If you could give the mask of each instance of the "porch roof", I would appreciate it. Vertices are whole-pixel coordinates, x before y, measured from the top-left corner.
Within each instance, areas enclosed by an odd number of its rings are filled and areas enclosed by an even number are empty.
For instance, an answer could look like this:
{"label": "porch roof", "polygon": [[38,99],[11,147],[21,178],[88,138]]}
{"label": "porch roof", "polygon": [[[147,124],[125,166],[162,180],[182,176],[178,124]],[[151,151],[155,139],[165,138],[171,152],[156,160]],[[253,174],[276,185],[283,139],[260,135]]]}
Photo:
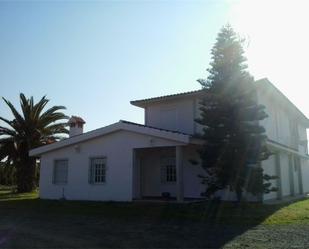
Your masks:
{"label": "porch roof", "polygon": [[83,142],[103,136],[117,131],[122,130],[151,136],[174,141],[179,142],[184,144],[200,144],[203,142],[196,138],[191,135],[176,131],[167,130],[131,122],[122,120],[119,121],[119,122],[88,132],[65,139],[58,142],[43,146],[30,150],[29,155],[32,156],[39,156],[45,153]]}

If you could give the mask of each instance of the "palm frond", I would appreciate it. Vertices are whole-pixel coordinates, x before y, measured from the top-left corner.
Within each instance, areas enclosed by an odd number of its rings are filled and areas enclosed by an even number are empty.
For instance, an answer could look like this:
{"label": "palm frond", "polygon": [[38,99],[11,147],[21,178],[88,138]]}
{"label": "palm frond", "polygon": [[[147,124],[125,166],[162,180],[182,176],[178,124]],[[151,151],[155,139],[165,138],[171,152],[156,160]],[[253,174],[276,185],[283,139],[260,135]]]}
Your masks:
{"label": "palm frond", "polygon": [[17,133],[13,130],[6,127],[4,127],[0,126],[0,136],[2,135],[15,136],[16,134]]}
{"label": "palm frond", "polygon": [[16,149],[14,144],[15,142],[13,138],[11,137],[8,138],[0,139],[0,160],[2,160],[6,158],[7,157],[12,158],[16,157],[17,154]]}
{"label": "palm frond", "polygon": [[[51,117],[49,116],[59,111],[66,110],[66,107],[62,106],[54,106],[50,108],[43,113],[40,118],[43,119],[47,118],[45,117]],[[66,117],[65,115],[62,116]]]}
{"label": "palm frond", "polygon": [[[14,151],[18,150],[20,155],[28,154],[29,149],[39,146],[48,142],[53,142],[62,137],[61,134],[68,134],[68,130],[66,129],[67,123],[62,121],[68,119],[68,117],[60,111],[67,109],[63,106],[54,106],[48,109],[44,113],[43,111],[49,101],[44,95],[37,103],[34,103],[33,97],[27,98],[22,92],[20,95],[20,102],[22,113],[21,115],[12,104],[12,103],[4,98],[3,99],[10,109],[15,118],[11,121],[4,118],[0,117],[1,120],[11,127],[11,128],[0,126],[0,144],[3,156],[6,152],[8,156],[14,156],[13,154],[9,154],[8,146]],[[10,136],[12,140],[7,140]]]}
{"label": "palm frond", "polygon": [[54,123],[61,120],[67,120],[68,118],[68,116],[67,116],[61,112],[51,112],[47,114],[49,115],[45,115],[45,114],[40,117],[40,121],[39,121],[42,128],[47,126],[52,123]]}
{"label": "palm frond", "polygon": [[10,109],[14,116],[16,121],[20,124],[23,124],[24,123],[24,119],[19,113],[10,101],[9,101],[4,98],[3,99]]}
{"label": "palm frond", "polygon": [[49,101],[46,97],[46,95],[41,98],[41,99],[37,104],[33,105],[33,99],[31,100],[32,102],[33,116],[33,120],[39,120],[39,118],[41,114],[41,113]]}
{"label": "palm frond", "polygon": [[13,122],[6,119],[2,117],[0,117],[0,121],[1,120],[7,124],[14,129]]}

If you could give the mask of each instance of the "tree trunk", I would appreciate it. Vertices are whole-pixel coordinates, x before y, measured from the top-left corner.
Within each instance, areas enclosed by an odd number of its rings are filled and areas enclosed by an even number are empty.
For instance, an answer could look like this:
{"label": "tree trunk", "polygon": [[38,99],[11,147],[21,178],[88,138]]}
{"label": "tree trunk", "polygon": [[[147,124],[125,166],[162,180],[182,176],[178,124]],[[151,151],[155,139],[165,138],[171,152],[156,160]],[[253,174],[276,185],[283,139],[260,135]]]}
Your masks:
{"label": "tree trunk", "polygon": [[17,167],[17,173],[16,171],[17,177],[17,190],[19,193],[30,192],[34,190],[36,186],[35,182],[36,164],[36,159],[32,158],[27,155],[28,156],[24,156],[22,160],[18,162]]}

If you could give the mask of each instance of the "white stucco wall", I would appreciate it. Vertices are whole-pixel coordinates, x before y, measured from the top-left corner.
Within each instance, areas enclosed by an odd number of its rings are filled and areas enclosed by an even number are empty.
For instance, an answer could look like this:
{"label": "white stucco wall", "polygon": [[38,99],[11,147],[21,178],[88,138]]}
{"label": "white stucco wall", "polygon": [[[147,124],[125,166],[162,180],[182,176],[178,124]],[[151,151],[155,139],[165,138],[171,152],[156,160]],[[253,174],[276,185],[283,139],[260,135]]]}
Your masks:
{"label": "white stucco wall", "polygon": [[[202,133],[202,127],[194,121],[199,117],[200,113],[199,106],[200,99],[196,96],[191,97],[174,100],[166,100],[148,105],[145,109],[145,124],[151,126],[167,129],[176,130],[189,134]],[[285,105],[273,96],[271,92],[266,92],[260,87],[257,93],[259,104],[265,105],[267,114],[270,116],[259,123],[265,127],[268,138],[272,140],[290,147],[298,149],[298,145],[295,142],[295,137],[299,136],[299,140],[303,141],[307,140],[307,136],[306,129],[300,121],[297,121],[297,117],[292,109]],[[297,127],[297,134],[292,134],[292,130],[291,123],[295,123]],[[300,146],[300,152],[306,152],[304,146]]]}
{"label": "white stucco wall", "polygon": [[301,143],[300,143],[298,148],[301,153],[306,154],[308,153],[307,135],[307,131],[305,127],[303,126],[305,125],[298,124],[298,133],[299,139]]}
{"label": "white stucco wall", "polygon": [[[290,155],[286,153],[281,151],[279,156],[280,162],[280,170],[282,174],[278,175],[276,168],[275,156],[273,156],[267,160],[262,162],[262,166],[266,174],[278,176],[280,178],[282,189],[282,197],[286,197],[293,194],[292,190],[294,187],[294,195],[300,194],[299,168],[293,165],[297,163],[294,160],[297,156]],[[276,199],[278,192],[272,192],[264,195],[264,200]],[[308,177],[309,171],[305,166],[307,160],[302,159],[302,170],[304,167],[305,171],[303,173],[302,178],[304,179]],[[272,180],[273,186],[277,187],[277,180]],[[305,183],[304,188],[307,187]]]}
{"label": "white stucco wall", "polygon": [[280,153],[280,160],[281,174],[282,190],[282,195],[283,197],[291,195],[290,186],[290,171],[289,160],[289,156],[285,153]]}
{"label": "white stucco wall", "polygon": [[194,134],[194,119],[195,107],[194,98],[189,98],[191,99],[186,99],[174,101],[165,101],[161,103],[157,103],[149,106],[146,109],[145,116],[146,114],[145,121],[145,125],[152,126],[165,129],[174,130],[180,131],[189,134]]}
{"label": "white stucco wall", "polygon": [[[306,128],[302,120],[292,107],[282,102],[281,103],[272,96],[270,92],[266,92],[260,89],[258,96],[259,103],[266,106],[266,111],[269,117],[259,122],[265,127],[268,138],[283,145],[298,151],[298,152],[304,156],[307,154],[307,133]],[[289,154],[283,150],[279,149],[280,153],[280,158],[282,193],[283,198],[292,194],[292,189],[294,189],[294,194],[296,195],[300,193],[299,176],[298,168],[294,166],[294,157],[302,158],[302,165],[301,167],[303,191],[309,191],[309,186],[307,183],[309,179],[309,174],[307,164],[309,164],[308,159],[303,158],[295,153],[290,153],[291,163],[289,160]],[[276,196],[273,194],[263,196],[266,199]]]}
{"label": "white stucco wall", "polygon": [[205,171],[198,165],[194,165],[189,161],[192,159],[198,159],[199,157],[197,152],[197,148],[193,146],[189,146],[185,148],[184,153],[184,193],[185,197],[192,198],[200,198],[202,192],[205,192],[206,188],[205,184],[201,184],[201,179],[197,176],[200,175],[205,175]]}
{"label": "white stucco wall", "polygon": [[287,112],[286,112],[282,107],[277,110],[277,119],[278,135],[277,142],[294,148],[298,146],[293,145],[292,138],[292,136],[290,128],[290,122],[291,122]]}
{"label": "white stucco wall", "polygon": [[[309,161],[306,159],[298,156],[281,151],[279,152],[280,164],[280,169],[281,173],[279,176],[276,170],[275,156],[272,156],[269,160],[263,161],[262,165],[265,173],[270,175],[274,175],[279,177],[281,182],[282,190],[282,198],[287,197],[293,195],[297,195],[301,194],[301,189],[304,193],[309,192],[309,186],[308,182],[309,176]],[[263,198],[265,200],[276,199],[278,192],[272,192],[274,193],[265,194]],[[277,187],[277,180],[273,180],[273,186]],[[297,158],[299,158],[302,165],[298,166]],[[300,185],[300,184],[302,184],[302,190]]]}
{"label": "white stucco wall", "polygon": [[[76,145],[67,147],[44,154],[41,158],[40,185],[40,197],[44,199],[58,199],[62,197],[63,193],[66,199],[75,200],[98,200],[107,201],[111,200],[118,201],[132,201],[133,179],[133,148],[140,148],[152,146],[169,146],[178,145],[179,143],[167,140],[147,136],[131,132],[123,131],[119,131],[79,144],[79,150],[76,149]],[[106,183],[99,185],[88,184],[89,162],[89,157],[94,157],[96,156],[103,156],[107,158]],[[55,159],[64,159],[68,159],[68,183],[65,185],[56,185],[52,183],[54,162]]]}
{"label": "white stucco wall", "polygon": [[[265,119],[260,121],[260,124],[266,129],[266,133],[269,139],[293,148],[298,149],[298,145],[294,143],[298,137],[299,132],[303,138],[305,133],[306,135],[306,130],[304,126],[298,120],[297,122],[297,117],[295,113],[290,109],[282,103],[277,100],[269,93],[260,90],[258,93],[258,102],[266,107],[265,112],[270,116]],[[296,125],[296,128],[293,133],[293,129],[291,125]]]}

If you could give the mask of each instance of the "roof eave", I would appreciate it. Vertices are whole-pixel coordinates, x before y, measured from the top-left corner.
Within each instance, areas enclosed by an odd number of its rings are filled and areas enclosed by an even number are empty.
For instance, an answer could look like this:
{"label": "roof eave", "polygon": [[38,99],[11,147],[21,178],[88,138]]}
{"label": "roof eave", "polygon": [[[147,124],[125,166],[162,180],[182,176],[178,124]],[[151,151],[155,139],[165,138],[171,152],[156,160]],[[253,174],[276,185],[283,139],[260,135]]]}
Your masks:
{"label": "roof eave", "polygon": [[202,94],[203,90],[201,89],[193,91],[182,93],[168,95],[150,98],[147,99],[137,100],[130,101],[131,104],[135,106],[143,108],[147,107],[147,106],[155,103],[159,103],[164,101],[168,101],[177,100],[182,98],[186,98],[190,97],[199,96]]}
{"label": "roof eave", "polygon": [[141,134],[155,137],[180,143],[180,144],[185,145],[190,143],[190,135],[182,134],[171,131],[160,130],[155,128],[144,126],[139,126],[123,122],[124,121],[120,121],[113,124],[93,131],[76,136],[51,144],[39,147],[32,150],[29,153],[30,156],[40,156],[43,154],[66,147],[74,145],[83,142],[115,132],[119,130],[124,130]]}

